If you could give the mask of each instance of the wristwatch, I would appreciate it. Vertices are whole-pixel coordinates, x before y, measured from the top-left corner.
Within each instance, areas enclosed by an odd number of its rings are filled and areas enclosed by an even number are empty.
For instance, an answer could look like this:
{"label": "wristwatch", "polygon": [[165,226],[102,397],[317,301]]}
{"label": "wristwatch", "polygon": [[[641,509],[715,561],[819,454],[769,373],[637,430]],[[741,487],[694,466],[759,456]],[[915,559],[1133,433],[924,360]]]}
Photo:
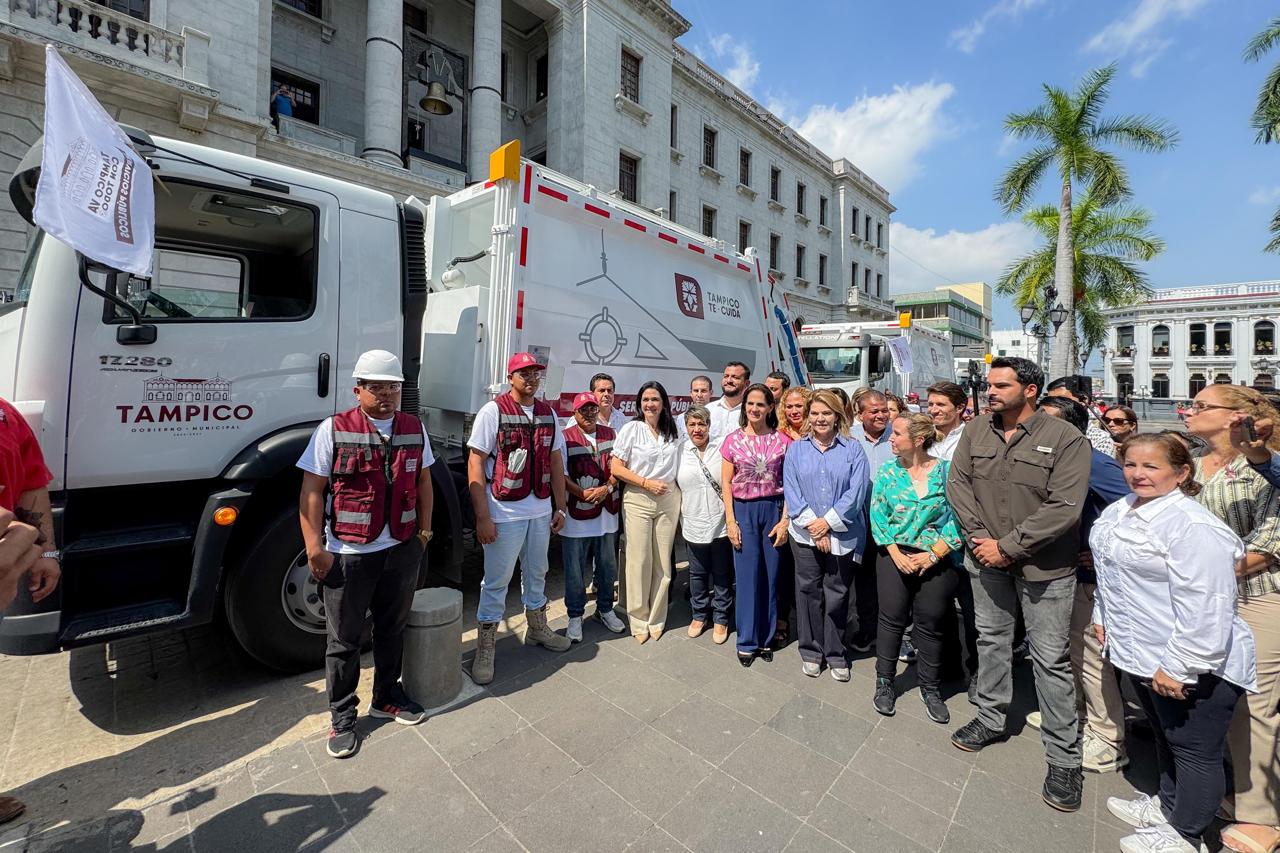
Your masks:
{"label": "wristwatch", "polygon": [[940,559],[939,555],[935,551],[930,550],[930,559],[931,565],[938,563]]}
{"label": "wristwatch", "polygon": [[40,556],[41,559],[52,559],[58,561],[60,564],[61,558],[61,552],[59,548],[51,551],[42,552]]}

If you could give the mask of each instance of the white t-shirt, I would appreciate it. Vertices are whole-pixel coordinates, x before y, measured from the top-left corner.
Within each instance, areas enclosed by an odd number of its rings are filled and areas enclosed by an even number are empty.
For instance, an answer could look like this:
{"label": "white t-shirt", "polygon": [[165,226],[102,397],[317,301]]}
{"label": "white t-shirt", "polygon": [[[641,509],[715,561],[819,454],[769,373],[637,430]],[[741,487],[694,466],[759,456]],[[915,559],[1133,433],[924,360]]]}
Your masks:
{"label": "white t-shirt", "polygon": [[723,396],[707,404],[711,416],[710,433],[711,438],[723,438],[740,427],[741,405],[741,399],[737,406],[730,408],[725,405]]}
{"label": "white t-shirt", "polygon": [[623,427],[615,440],[613,453],[632,473],[644,479],[659,480],[672,484],[676,482],[679,458],[679,439],[668,440],[654,435],[645,421],[629,421]]}
{"label": "white t-shirt", "polygon": [[934,444],[928,452],[930,456],[939,459],[950,462],[953,456],[964,428],[964,423],[962,422],[955,428],[942,440]]}
{"label": "white t-shirt", "polygon": [[[549,515],[552,511],[551,498],[539,498],[533,493],[518,501],[500,501],[495,498],[489,485],[492,481],[495,464],[495,455],[499,423],[499,410],[496,402],[492,401],[484,404],[476,414],[467,446],[479,451],[487,456],[485,463],[486,489],[491,519],[496,523],[528,520]],[[564,455],[564,441],[562,431],[556,427],[551,451]],[[533,418],[534,406],[521,407],[527,417]],[[528,464],[532,465],[532,457]]]}
{"label": "white t-shirt", "polygon": [[[727,534],[724,508],[721,496],[707,479],[707,473],[717,484],[722,482],[722,458],[720,452],[721,439],[709,438],[699,465],[699,454],[692,441],[686,438],[680,442],[679,468],[677,478],[681,493],[681,527],[684,538],[690,543],[707,544]],[[703,466],[707,469],[704,475]]]}
{"label": "white t-shirt", "polygon": [[[609,426],[613,429],[616,434],[621,428],[630,418],[618,409],[614,408],[607,423],[598,419],[598,423]],[[576,421],[574,414],[560,420],[562,429],[566,429],[574,424]]]}
{"label": "white t-shirt", "polygon": [[[305,451],[296,463],[297,467],[307,472],[328,478],[332,474],[333,456],[333,440],[332,417],[325,419],[314,432]],[[325,528],[326,548],[329,552],[343,554],[363,554],[381,551],[400,543],[392,537],[388,523],[374,541],[364,544],[346,542],[334,536],[330,522],[326,520]],[[394,418],[369,420],[383,438],[389,438],[392,432]],[[422,470],[429,468],[435,461],[429,438],[424,428],[423,434],[424,440]],[[330,515],[331,497],[326,502],[326,516]]]}
{"label": "white t-shirt", "polygon": [[[594,519],[580,520],[573,517],[571,513],[567,514],[564,527],[559,535],[571,538],[590,538],[618,531],[618,515],[602,508],[601,514]],[[597,447],[597,434],[583,432],[584,439],[593,447]],[[567,480],[569,476],[567,448],[562,455]],[[592,481],[582,487],[593,488],[603,483]],[[570,507],[577,501],[570,493],[567,497]]]}

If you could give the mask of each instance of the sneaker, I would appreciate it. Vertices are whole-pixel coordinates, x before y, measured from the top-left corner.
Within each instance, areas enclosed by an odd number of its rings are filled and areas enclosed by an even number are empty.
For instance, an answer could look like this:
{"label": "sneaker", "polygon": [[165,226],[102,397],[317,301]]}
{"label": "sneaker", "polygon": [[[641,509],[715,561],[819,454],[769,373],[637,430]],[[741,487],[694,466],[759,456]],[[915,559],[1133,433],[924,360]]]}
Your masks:
{"label": "sneaker", "polygon": [[909,663],[915,662],[917,658],[917,652],[909,637],[904,635],[901,643],[898,657],[899,661]]}
{"label": "sneaker", "polygon": [[1135,791],[1136,797],[1127,800],[1117,797],[1107,798],[1106,805],[1108,811],[1125,823],[1139,829],[1148,828],[1164,824],[1168,821],[1157,798]]}
{"label": "sneaker", "polygon": [[1086,734],[1083,743],[1083,758],[1082,765],[1084,770],[1097,773],[1114,772],[1119,770],[1126,766],[1129,762],[1126,754],[1097,737]]}
{"label": "sneaker", "polygon": [[573,643],[581,642],[583,635],[582,625],[583,621],[582,617],[570,617],[566,631],[566,635]]}
{"label": "sneaker", "polygon": [[1042,724],[1042,714],[1039,710],[1027,713],[1025,722],[1028,727],[1038,731],[1041,730]]}
{"label": "sneaker", "polygon": [[1065,812],[1074,812],[1079,810],[1082,804],[1083,784],[1083,774],[1080,767],[1065,768],[1049,764],[1043,787],[1043,798],[1046,803],[1057,810]]}
{"label": "sneaker", "polygon": [[1134,834],[1121,839],[1120,844],[1121,850],[1128,853],[1207,853],[1207,848],[1203,842],[1198,845],[1192,845],[1167,822],[1151,827],[1141,828]]}
{"label": "sneaker", "polygon": [[926,709],[926,713],[933,722],[940,724],[946,724],[950,722],[950,713],[937,688],[921,688],[921,697]]}
{"label": "sneaker", "polygon": [[851,672],[849,667],[831,667],[830,672],[834,680],[841,682],[849,682],[851,678]]}
{"label": "sneaker", "polygon": [[969,703],[976,706],[978,705],[978,683],[976,675],[970,679],[967,691],[967,698]]}
{"label": "sneaker", "polygon": [[856,634],[850,643],[852,650],[859,653],[865,653],[871,651],[875,643],[875,639],[874,635],[870,635]]}
{"label": "sneaker", "polygon": [[1007,736],[1005,732],[992,729],[976,718],[954,732],[951,738],[953,745],[966,752],[977,752],[994,743],[1005,740]]}
{"label": "sneaker", "polygon": [[896,712],[896,696],[893,678],[878,676],[876,680],[876,687],[873,699],[873,706],[878,713],[885,716],[893,716]]}
{"label": "sneaker", "polygon": [[821,672],[821,664],[806,661],[802,661],[802,670],[803,674],[809,677],[816,678],[820,676]]}
{"label": "sneaker", "polygon": [[399,724],[412,726],[417,725],[426,719],[426,713],[422,706],[407,697],[401,688],[389,700],[376,704],[371,704],[368,713],[371,718],[390,719]]}
{"label": "sneaker", "polygon": [[599,620],[610,632],[618,634],[625,632],[626,627],[619,617],[616,615],[612,609],[596,612]]}
{"label": "sneaker", "polygon": [[347,758],[355,754],[359,747],[359,740],[353,727],[340,729],[331,729],[326,748],[327,753],[332,757],[340,759]]}

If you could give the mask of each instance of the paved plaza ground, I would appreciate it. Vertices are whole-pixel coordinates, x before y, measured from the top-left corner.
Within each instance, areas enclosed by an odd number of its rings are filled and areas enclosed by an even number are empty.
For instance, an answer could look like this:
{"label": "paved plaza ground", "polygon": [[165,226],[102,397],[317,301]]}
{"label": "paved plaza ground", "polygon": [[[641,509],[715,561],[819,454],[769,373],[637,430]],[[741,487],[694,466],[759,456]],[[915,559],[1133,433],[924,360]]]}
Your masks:
{"label": "paved plaza ground", "polygon": [[[1148,739],[1130,737],[1138,768],[1126,774],[1086,775],[1084,807],[1078,814],[1060,814],[1042,803],[1039,792],[1045,768],[1038,733],[1020,723],[1032,703],[1029,668],[1020,666],[1015,735],[975,756],[950,746],[950,731],[973,716],[960,683],[947,690],[954,724],[942,727],[927,720],[909,668],[896,717],[883,718],[872,710],[873,660],[859,658],[850,684],[804,677],[794,645],[747,670],[734,661],[733,645],[685,637],[689,608],[677,592],[670,631],[643,647],[588,620],[585,641],[563,656],[524,647],[510,634],[499,642],[496,682],[483,689],[467,683],[462,700],[415,728],[360,721],[364,744],[355,758],[337,762],[324,753],[327,724],[320,672],[285,678],[246,662],[218,627],[147,638],[50,657],[0,659],[0,787],[29,803],[22,821],[0,828],[0,852],[49,851],[459,851],[939,851],[1112,853],[1127,830],[1105,810],[1105,797],[1154,787]],[[371,662],[367,657],[361,694],[367,704]],[[556,601],[554,625],[564,628],[563,608]]]}

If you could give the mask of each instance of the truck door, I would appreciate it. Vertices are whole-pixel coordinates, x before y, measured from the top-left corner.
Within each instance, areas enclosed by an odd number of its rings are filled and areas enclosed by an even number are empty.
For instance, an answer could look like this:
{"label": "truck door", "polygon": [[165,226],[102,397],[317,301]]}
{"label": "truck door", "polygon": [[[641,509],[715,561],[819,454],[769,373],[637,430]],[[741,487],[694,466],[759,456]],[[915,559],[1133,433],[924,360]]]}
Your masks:
{"label": "truck door", "polygon": [[335,412],[333,361],[337,345],[339,207],[334,196],[294,185],[285,193],[169,178],[156,193],[157,251],[151,281],[120,275],[112,282],[96,281],[129,301],[158,332],[154,344],[121,345],[116,331],[129,317],[122,309],[84,290],[77,312],[68,407],[67,486],[72,489],[217,477],[240,450],[263,436],[293,425],[315,422]]}

